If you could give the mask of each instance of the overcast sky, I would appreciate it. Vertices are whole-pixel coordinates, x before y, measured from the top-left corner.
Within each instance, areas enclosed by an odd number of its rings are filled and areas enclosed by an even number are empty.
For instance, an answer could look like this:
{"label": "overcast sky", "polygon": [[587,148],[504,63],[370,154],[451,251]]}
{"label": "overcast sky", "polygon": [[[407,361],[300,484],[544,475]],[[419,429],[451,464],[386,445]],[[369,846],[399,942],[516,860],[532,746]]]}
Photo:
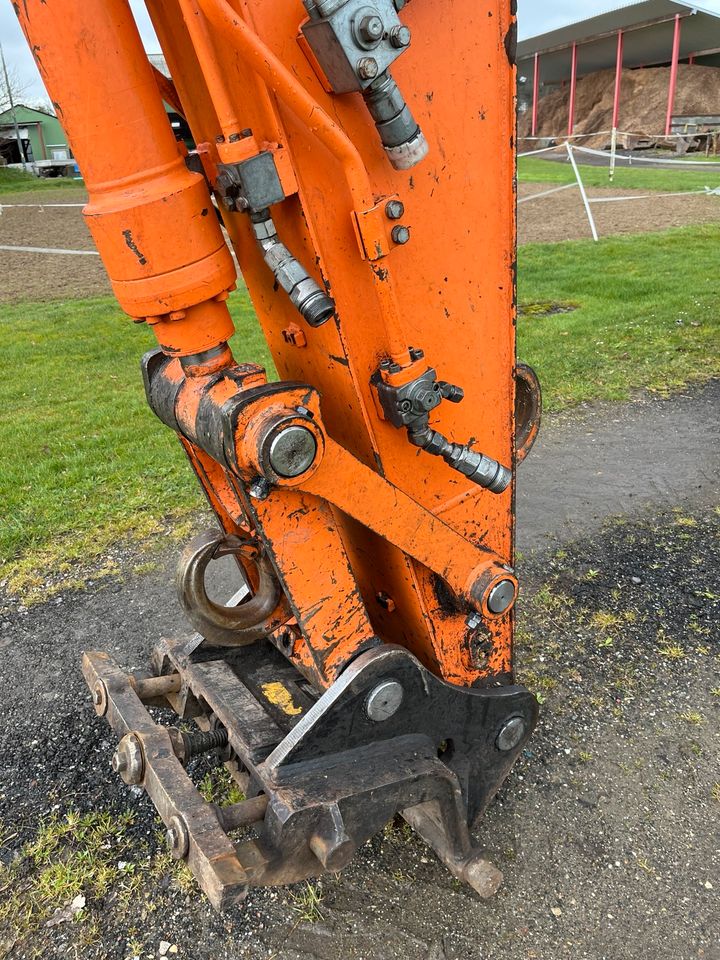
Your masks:
{"label": "overcast sky", "polygon": [[[612,7],[621,5],[627,0],[541,0],[518,0],[521,38],[534,35],[581,17],[587,17]],[[0,38],[8,63],[17,67],[23,78],[30,85],[26,96],[30,99],[39,99],[45,96],[43,87],[18,25],[9,0],[0,0]],[[145,42],[149,52],[159,52],[141,0],[131,0],[133,7],[136,11]],[[706,0],[708,6],[720,0]]]}

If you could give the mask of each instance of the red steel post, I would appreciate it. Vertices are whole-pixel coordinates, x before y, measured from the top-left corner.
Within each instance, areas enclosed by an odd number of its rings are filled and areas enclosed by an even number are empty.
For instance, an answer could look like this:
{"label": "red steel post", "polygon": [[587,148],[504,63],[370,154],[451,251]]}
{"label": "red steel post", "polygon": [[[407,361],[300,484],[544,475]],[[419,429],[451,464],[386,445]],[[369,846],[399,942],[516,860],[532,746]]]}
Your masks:
{"label": "red steel post", "polygon": [[665,132],[666,137],[670,135],[672,128],[672,122],[677,84],[679,58],[681,34],[681,17],[679,13],[675,17],[672,55],[667,108]]}
{"label": "red steel post", "polygon": [[540,64],[540,55],[536,52],[534,62],[533,100],[532,111],[532,123],[531,136],[535,137],[537,133],[538,110],[539,94]]}
{"label": "red steel post", "polygon": [[578,55],[577,44],[573,42],[572,50],[571,73],[571,79],[569,103],[568,132],[568,137],[572,136],[574,131],[577,76]]}
{"label": "red steel post", "polygon": [[618,30],[615,84],[613,114],[612,129],[618,129],[620,106],[621,88],[623,61],[623,30]]}

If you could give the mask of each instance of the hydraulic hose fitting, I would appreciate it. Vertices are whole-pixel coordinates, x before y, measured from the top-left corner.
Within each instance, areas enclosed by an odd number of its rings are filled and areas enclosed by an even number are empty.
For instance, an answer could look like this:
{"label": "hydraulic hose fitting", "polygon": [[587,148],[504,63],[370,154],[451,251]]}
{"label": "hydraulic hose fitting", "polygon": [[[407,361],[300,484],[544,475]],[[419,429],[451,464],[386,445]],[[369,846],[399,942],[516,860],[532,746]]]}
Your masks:
{"label": "hydraulic hose fitting", "polygon": [[432,454],[441,456],[451,468],[464,475],[474,483],[496,494],[502,494],[512,482],[512,472],[497,461],[468,446],[450,442],[440,433],[432,430],[426,425],[418,425],[419,429],[408,428],[408,436],[411,443]]}
{"label": "hydraulic hose fitting", "polygon": [[254,234],[263,254],[265,262],[273,273],[277,282],[288,295],[291,301],[308,324],[313,327],[319,327],[335,315],[335,303],[319,286],[307,271],[278,238],[275,226],[268,209],[251,214]]}
{"label": "hydraulic hose fitting", "polygon": [[398,86],[389,72],[385,72],[363,90],[363,97],[373,119],[390,162],[395,169],[400,170],[410,169],[419,163],[427,156],[429,149],[427,141],[418,124],[415,120]]}
{"label": "hydraulic hose fitting", "polygon": [[396,170],[408,170],[422,161],[429,152],[428,143],[389,71],[394,62],[412,45],[411,29],[400,21],[398,13],[404,4],[395,0],[303,0],[310,18],[301,27],[304,38],[325,77],[326,85],[336,94],[361,93],[375,123],[390,163]]}
{"label": "hydraulic hose fitting", "polygon": [[[461,387],[438,379],[434,368],[426,368],[411,380],[393,380],[403,374],[400,367],[388,360],[383,362],[370,381],[376,389],[384,416],[396,428],[406,428],[409,441],[415,446],[432,455],[442,457],[450,467],[481,487],[495,494],[502,494],[512,482],[512,471],[499,462],[472,448],[470,444],[453,443],[429,425],[430,414],[445,400],[457,404],[465,398]],[[421,364],[424,359],[424,351],[409,347],[412,363]]]}

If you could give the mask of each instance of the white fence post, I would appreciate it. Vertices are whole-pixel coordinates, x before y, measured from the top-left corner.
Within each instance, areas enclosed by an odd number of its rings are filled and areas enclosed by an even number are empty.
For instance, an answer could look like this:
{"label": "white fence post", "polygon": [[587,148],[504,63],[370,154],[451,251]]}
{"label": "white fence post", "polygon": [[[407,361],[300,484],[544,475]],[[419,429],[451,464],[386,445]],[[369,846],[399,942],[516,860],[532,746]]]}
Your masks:
{"label": "white fence post", "polygon": [[595,222],[587,195],[574,155],[572,146],[566,141],[566,146],[569,158],[572,165],[573,169],[582,198],[595,243],[599,241],[599,237],[597,231]]}

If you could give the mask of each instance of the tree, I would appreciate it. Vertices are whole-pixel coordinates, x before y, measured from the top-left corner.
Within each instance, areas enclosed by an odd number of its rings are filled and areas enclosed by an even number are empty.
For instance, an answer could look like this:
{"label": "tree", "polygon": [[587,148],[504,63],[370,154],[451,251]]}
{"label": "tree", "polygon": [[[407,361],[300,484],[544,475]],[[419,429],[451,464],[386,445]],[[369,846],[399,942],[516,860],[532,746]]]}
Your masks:
{"label": "tree", "polygon": [[28,82],[22,79],[21,75],[15,67],[6,64],[6,71],[0,68],[0,113],[4,113],[14,105],[16,106],[23,103],[30,86]]}
{"label": "tree", "polygon": [[[1,44],[0,47],[0,100],[0,109],[4,111],[10,109],[12,117],[19,160],[25,168],[27,157],[17,119],[15,108],[18,102],[18,97],[22,95],[17,88],[22,83],[17,80],[17,71],[8,69]],[[2,106],[4,98],[6,105]]]}

